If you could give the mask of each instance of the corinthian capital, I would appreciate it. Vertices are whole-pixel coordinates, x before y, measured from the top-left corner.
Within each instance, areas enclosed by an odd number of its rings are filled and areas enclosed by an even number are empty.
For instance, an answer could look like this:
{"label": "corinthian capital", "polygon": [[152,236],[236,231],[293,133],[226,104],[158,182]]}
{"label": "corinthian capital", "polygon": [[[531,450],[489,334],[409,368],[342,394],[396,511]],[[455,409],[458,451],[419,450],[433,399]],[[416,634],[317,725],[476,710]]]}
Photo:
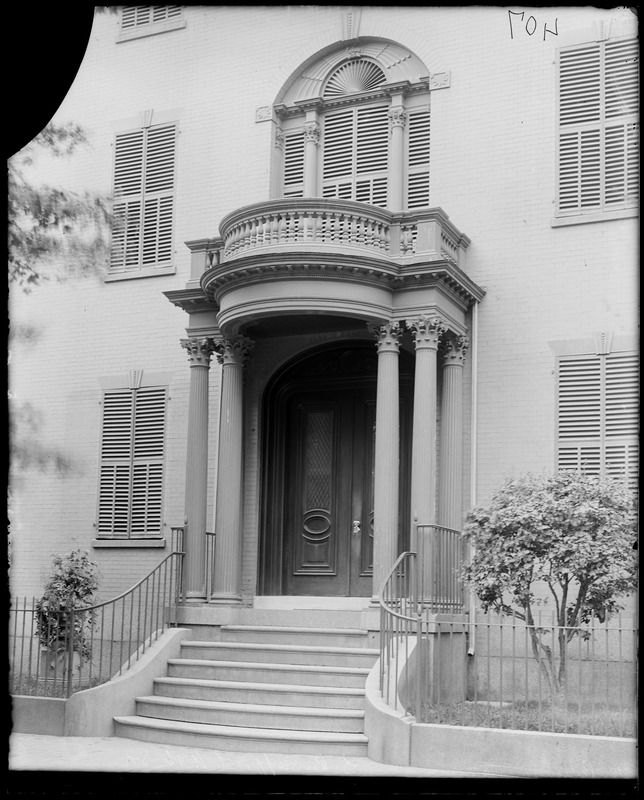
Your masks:
{"label": "corinthian capital", "polygon": [[440,338],[447,328],[440,317],[427,315],[421,315],[415,320],[407,320],[406,324],[412,335],[416,349],[426,348],[431,349],[437,349],[439,344]]}
{"label": "corinthian capital", "polygon": [[388,115],[389,120],[392,128],[396,127],[400,127],[404,128],[407,118],[407,114],[402,107],[397,107],[389,110]]}
{"label": "corinthian capital", "polygon": [[456,366],[463,366],[466,354],[469,347],[470,341],[469,337],[461,336],[446,340],[442,343],[443,361],[445,366],[455,365]]}
{"label": "corinthian capital", "polygon": [[191,337],[193,338],[183,339],[180,342],[182,347],[188,351],[188,357],[190,366],[198,366],[209,367],[211,357],[215,349],[215,343],[213,338],[209,337]]}
{"label": "corinthian capital", "polygon": [[318,122],[309,122],[304,125],[304,139],[305,143],[309,142],[313,142],[315,145],[319,145],[320,141],[320,135],[321,131],[320,126]]}
{"label": "corinthian capital", "polygon": [[398,352],[400,347],[400,339],[403,333],[402,325],[396,321],[391,321],[382,325],[368,325],[369,330],[376,338],[376,345],[379,352]]}
{"label": "corinthian capital", "polygon": [[251,340],[242,336],[231,338],[225,338],[215,343],[215,347],[218,362],[223,365],[232,364],[239,364],[244,365],[251,351],[254,344]]}

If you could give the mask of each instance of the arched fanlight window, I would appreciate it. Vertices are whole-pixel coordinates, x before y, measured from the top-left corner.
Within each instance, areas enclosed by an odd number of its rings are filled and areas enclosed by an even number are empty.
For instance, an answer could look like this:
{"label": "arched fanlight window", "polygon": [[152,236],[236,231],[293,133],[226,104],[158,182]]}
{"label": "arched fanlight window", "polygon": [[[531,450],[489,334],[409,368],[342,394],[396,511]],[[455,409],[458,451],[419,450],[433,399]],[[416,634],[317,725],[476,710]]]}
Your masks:
{"label": "arched fanlight window", "polygon": [[276,107],[281,121],[278,141],[281,152],[281,180],[275,191],[283,197],[334,197],[366,203],[397,211],[429,206],[430,111],[426,69],[418,59],[399,45],[374,43],[360,45],[360,55],[343,50],[328,55],[306,67],[284,96],[285,103]]}
{"label": "arched fanlight window", "polygon": [[386,80],[383,70],[371,61],[361,60],[355,60],[346,63],[339,67],[328,79],[324,92],[325,99],[359,93],[372,90],[384,84]]}

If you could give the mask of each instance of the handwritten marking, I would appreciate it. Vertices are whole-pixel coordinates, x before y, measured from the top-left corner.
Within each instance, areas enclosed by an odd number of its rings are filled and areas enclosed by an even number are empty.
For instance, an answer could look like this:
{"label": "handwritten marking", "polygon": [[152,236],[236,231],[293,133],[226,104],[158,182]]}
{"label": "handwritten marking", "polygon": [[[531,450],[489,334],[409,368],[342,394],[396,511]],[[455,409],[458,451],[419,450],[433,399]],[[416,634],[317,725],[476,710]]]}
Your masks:
{"label": "handwritten marking", "polygon": [[[529,37],[533,36],[539,26],[538,20],[531,14],[526,21],[523,27],[519,26],[519,31],[523,30]],[[513,23],[513,16],[519,17],[523,23],[525,16],[525,12],[515,12],[508,9],[508,18],[509,22],[511,39],[515,38],[514,34],[515,30]],[[558,35],[558,18],[554,19],[554,31],[548,28],[548,22],[543,22],[543,41],[545,41],[547,33],[556,36]]]}

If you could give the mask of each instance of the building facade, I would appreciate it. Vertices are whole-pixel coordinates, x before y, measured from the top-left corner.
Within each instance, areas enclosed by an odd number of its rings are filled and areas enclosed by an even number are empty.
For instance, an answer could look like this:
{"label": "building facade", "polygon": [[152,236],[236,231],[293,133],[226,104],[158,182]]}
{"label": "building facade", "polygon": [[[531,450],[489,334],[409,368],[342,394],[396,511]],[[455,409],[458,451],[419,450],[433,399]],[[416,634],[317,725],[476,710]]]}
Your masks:
{"label": "building facade", "polygon": [[15,402],[33,408],[39,445],[66,458],[70,469],[16,473],[11,486],[11,582],[15,594],[39,594],[53,554],[82,546],[100,565],[102,599],[114,596],[147,574],[170,545],[170,529],[186,523],[186,602],[200,606],[251,606],[261,597],[354,598],[368,606],[399,553],[413,547],[416,522],[460,529],[467,509],[485,500],[508,477],[572,466],[637,480],[637,358],[638,102],[636,24],[629,10],[460,8],[136,6],[97,14],[85,59],[55,119],[82,124],[91,143],[68,160],[38,161],[38,179],[111,195],[114,214],[111,255],[100,277],[49,282],[27,294],[11,292],[11,325],[32,330],[11,344],[10,389]]}

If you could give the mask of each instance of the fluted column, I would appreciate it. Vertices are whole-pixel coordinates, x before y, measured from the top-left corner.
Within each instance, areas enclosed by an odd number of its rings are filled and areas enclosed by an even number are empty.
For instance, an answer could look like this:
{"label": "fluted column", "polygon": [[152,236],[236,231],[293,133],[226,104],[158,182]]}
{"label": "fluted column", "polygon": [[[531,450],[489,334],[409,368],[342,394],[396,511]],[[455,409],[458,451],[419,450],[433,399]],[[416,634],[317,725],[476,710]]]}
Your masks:
{"label": "fluted column", "polygon": [[304,128],[304,182],[303,191],[304,197],[316,197],[318,192],[317,185],[318,159],[318,149],[320,141],[320,126],[316,118],[305,123]]}
{"label": "fluted column", "polygon": [[414,523],[429,524],[435,523],[436,505],[435,501],[436,481],[436,423],[437,401],[437,351],[441,335],[446,329],[441,319],[437,317],[421,315],[417,320],[407,320],[407,325],[412,332],[416,353],[414,391],[411,490],[411,514],[412,518],[411,549],[416,549],[416,529]]}
{"label": "fluted column", "polygon": [[186,602],[203,602],[206,598],[205,569],[206,539],[208,434],[208,388],[210,360],[214,350],[214,340],[208,337],[198,338],[181,339],[181,344],[188,352],[190,374],[185,501],[186,534],[184,539],[185,559],[184,577]]}
{"label": "fluted column", "polygon": [[443,343],[443,383],[441,413],[441,455],[439,516],[440,524],[449,528],[460,530],[462,523],[462,496],[463,442],[463,367],[466,353],[469,346],[469,339],[465,337],[457,337]]}
{"label": "fluted column", "polygon": [[397,321],[380,326],[372,326],[370,329],[377,339],[378,357],[377,380],[375,448],[374,503],[373,602],[377,600],[382,585],[397,556],[399,501],[399,353],[402,329]]}
{"label": "fluted column", "polygon": [[388,112],[390,125],[389,167],[388,165],[389,185],[388,209],[395,212],[402,211],[404,203],[404,131],[407,115],[402,107],[394,107]]}
{"label": "fluted column", "polygon": [[215,556],[214,587],[210,602],[231,603],[241,602],[242,503],[243,433],[243,366],[252,346],[251,342],[243,336],[216,342],[217,358],[222,367],[222,376],[218,454],[215,529]]}

